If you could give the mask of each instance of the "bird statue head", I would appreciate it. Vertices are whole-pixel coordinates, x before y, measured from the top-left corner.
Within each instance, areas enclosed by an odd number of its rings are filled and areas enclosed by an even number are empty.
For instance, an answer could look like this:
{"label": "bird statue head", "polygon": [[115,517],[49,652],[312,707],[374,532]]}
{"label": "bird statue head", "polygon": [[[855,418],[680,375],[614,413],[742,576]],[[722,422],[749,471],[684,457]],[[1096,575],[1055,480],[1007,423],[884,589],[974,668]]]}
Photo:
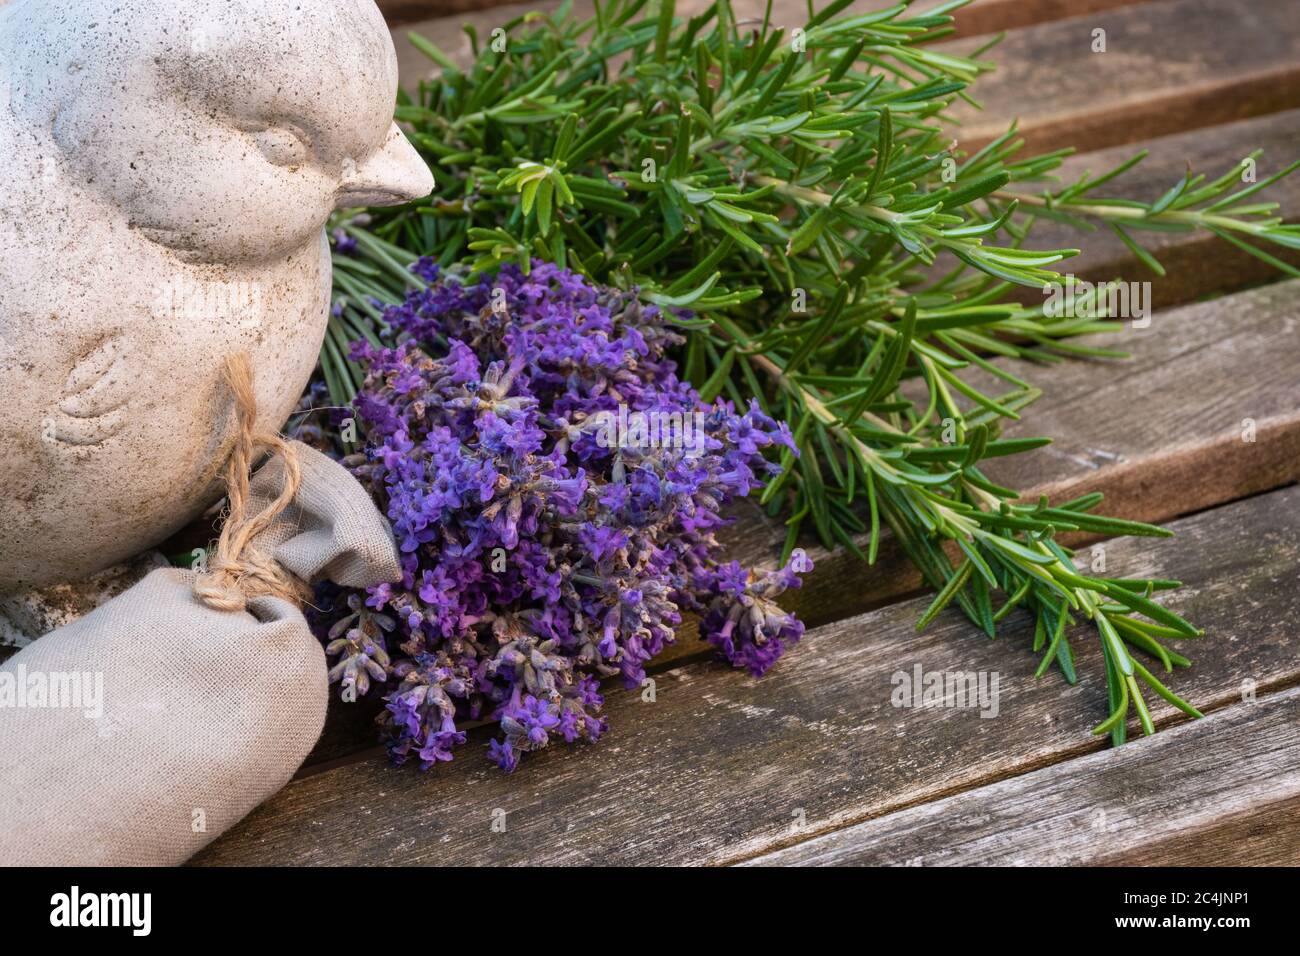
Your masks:
{"label": "bird statue head", "polygon": [[[8,8],[16,29],[10,79],[11,110],[31,124],[49,127],[74,181],[88,186],[118,208],[141,234],[192,261],[220,262],[277,258],[315,239],[331,210],[346,206],[398,204],[426,195],[434,186],[429,170],[392,121],[398,67],[390,35],[373,0],[222,0],[79,0],[75,3],[21,0]],[[34,2],[52,9],[30,18],[21,9]]]}
{"label": "bird statue head", "polygon": [[251,369],[258,431],[279,430],[302,396],[326,331],[331,293],[331,257],[323,226],[334,209],[410,202],[433,189],[432,174],[393,122],[398,70],[391,39],[374,0],[0,0],[0,326],[0,618],[17,597],[83,583],[156,546],[216,502],[237,429],[223,369],[232,356],[245,356]]}

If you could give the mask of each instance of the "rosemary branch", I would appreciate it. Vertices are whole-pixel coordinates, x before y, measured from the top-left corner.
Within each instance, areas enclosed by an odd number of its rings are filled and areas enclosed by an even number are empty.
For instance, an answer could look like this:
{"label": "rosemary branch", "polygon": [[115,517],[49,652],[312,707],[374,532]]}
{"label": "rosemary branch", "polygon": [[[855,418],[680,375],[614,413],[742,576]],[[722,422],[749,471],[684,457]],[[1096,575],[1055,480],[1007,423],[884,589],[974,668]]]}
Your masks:
{"label": "rosemary branch", "polygon": [[[516,17],[487,46],[466,26],[474,61],[462,68],[424,38],[411,38],[442,70],[399,100],[396,117],[440,174],[431,198],[343,226],[357,254],[336,254],[337,337],[383,336],[380,308],[417,284],[409,264],[424,255],[470,278],[509,262],[552,261],[676,311],[688,339],[679,359],[705,398],[761,399],[766,411],[789,422],[802,452],[765,489],[760,502],[788,523],[787,554],[805,531],[874,562],[885,525],[937,592],[919,627],[953,602],[989,635],[1017,607],[1031,614],[1042,664],[1076,680],[1069,628],[1078,619],[1092,622],[1105,657],[1111,714],[1096,730],[1122,743],[1131,712],[1147,734],[1154,730],[1142,686],[1193,715],[1197,712],[1143,666],[1135,651],[1170,671],[1189,662],[1164,644],[1200,633],[1151,597],[1177,582],[1096,578],[1080,573],[1057,533],[1165,536],[1159,527],[1095,515],[1100,494],[1058,504],[1026,503],[982,474],[983,460],[1040,447],[1046,439],[1001,439],[999,429],[1041,393],[991,359],[1120,355],[1072,339],[1122,327],[1101,313],[1097,291],[1078,292],[1063,316],[1010,301],[1010,288],[1068,284],[1054,267],[1078,250],[1029,248],[1034,223],[1052,217],[1087,231],[1105,223],[1157,273],[1161,265],[1132,235],[1140,230],[1207,230],[1294,275],[1296,271],[1260,246],[1300,248],[1300,227],[1284,224],[1254,195],[1300,166],[1300,161],[1257,183],[1244,183],[1238,167],[1213,180],[1190,173],[1151,203],[1109,198],[1097,192],[1143,158],[1060,188],[1049,180],[1069,151],[1024,158],[1013,128],[971,156],[954,152],[945,112],[991,64],[934,50],[962,0],[914,16],[908,2],[836,20],[850,0],[834,0],[791,32],[772,26],[770,3],[761,24],[739,24],[726,0],[691,18],[677,18],[672,1],[604,0],[582,21],[569,10]],[[357,379],[334,347],[321,361],[336,404],[350,402]],[[973,369],[994,375],[1007,391],[989,395],[967,381]],[[939,273],[942,255],[956,265]]]}

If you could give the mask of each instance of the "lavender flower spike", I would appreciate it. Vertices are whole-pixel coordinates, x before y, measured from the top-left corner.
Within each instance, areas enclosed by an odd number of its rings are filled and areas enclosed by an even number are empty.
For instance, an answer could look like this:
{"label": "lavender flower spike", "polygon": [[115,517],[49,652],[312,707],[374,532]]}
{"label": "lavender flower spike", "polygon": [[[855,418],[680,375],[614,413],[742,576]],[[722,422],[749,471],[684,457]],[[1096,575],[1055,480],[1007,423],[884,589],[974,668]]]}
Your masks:
{"label": "lavender flower spike", "polygon": [[803,625],[772,600],[812,567],[801,550],[780,570],[757,575],[717,558],[721,510],[779,469],[764,455],[794,445],[787,428],[766,416],[756,402],[740,411],[727,402],[703,403],[665,354],[682,339],[659,309],[549,264],[536,263],[527,275],[511,266],[470,286],[440,277],[434,264],[423,260],[415,269],[430,285],[385,312],[392,348],[354,344],[353,357],[368,373],[356,403],[365,434],[365,451],[345,461],[388,514],[401,548],[404,578],[361,594],[323,588],[318,625],[336,662],[329,675],[352,694],[387,687],[381,724],[394,761],[417,758],[423,768],[451,759],[469,721],[489,718],[501,727],[488,757],[508,772],[528,753],[559,741],[595,741],[606,729],[599,679],[618,676],[628,688],[641,685],[647,664],[671,642],[686,610],[702,613],[702,635],[734,665],[761,675],[802,635]]}

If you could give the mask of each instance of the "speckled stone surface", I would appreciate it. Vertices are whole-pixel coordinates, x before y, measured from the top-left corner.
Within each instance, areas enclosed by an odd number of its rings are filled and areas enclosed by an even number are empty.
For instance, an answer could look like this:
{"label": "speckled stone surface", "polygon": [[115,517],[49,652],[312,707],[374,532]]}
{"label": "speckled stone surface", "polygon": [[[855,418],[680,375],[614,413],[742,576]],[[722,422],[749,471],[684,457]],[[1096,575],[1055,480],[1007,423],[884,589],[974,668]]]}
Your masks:
{"label": "speckled stone surface", "polygon": [[281,427],[311,374],[326,323],[330,285],[329,251],[322,225],[334,208],[407,201],[432,189],[431,173],[391,121],[398,72],[389,34],[372,0],[226,0],[15,0],[0,6],[0,453],[0,603],[23,602],[25,592],[78,582],[149,549],[202,512],[220,496],[219,474],[233,435],[233,415],[219,375],[226,356],[246,349],[252,358],[262,428]]}

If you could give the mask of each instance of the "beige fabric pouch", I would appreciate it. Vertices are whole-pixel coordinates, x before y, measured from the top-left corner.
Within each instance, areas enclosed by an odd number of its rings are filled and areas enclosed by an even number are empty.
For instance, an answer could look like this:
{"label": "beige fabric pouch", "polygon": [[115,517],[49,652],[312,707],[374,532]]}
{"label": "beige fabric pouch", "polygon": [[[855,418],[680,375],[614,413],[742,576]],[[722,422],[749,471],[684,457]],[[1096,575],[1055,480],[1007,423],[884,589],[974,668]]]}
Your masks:
{"label": "beige fabric pouch", "polygon": [[[280,598],[255,598],[245,611],[215,611],[193,596],[194,571],[161,569],[80,620],[41,637],[0,666],[0,865],[164,865],[181,863],[289,782],[321,734],[328,700],[325,656],[298,608]],[[297,442],[302,484],[292,504],[256,542],[302,581],[330,580],[357,588],[399,578],[400,569],[390,530],[364,489],[340,465]],[[250,509],[264,508],[283,486],[280,460],[272,459],[252,480]]]}

